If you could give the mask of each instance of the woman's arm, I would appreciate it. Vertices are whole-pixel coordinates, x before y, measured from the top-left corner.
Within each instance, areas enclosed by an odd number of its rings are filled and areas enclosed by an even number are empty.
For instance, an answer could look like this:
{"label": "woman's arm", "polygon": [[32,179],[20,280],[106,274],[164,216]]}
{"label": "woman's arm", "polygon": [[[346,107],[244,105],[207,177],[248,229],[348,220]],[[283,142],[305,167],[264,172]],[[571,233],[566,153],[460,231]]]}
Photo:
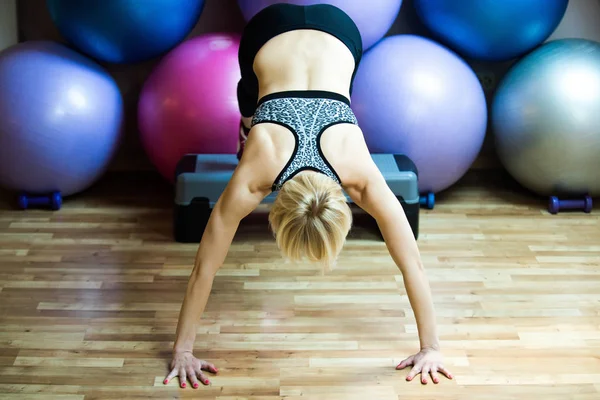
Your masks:
{"label": "woman's arm", "polygon": [[258,131],[251,133],[242,157],[228,184],[213,208],[200,242],[180,312],[170,371],[164,381],[165,384],[178,375],[181,387],[185,387],[188,377],[195,389],[199,385],[198,380],[205,384],[210,383],[203,371],[218,372],[214,365],[193,356],[193,350],[197,328],[207,303],[216,273],[222,265],[242,219],[252,212],[271,191],[271,186],[274,176],[270,176],[271,169],[268,164],[268,160],[272,159],[272,154],[265,154],[263,149],[269,149],[269,146],[261,145],[261,135],[257,135]]}
{"label": "woman's arm", "polygon": [[360,167],[363,178],[362,183],[355,188],[347,188],[348,194],[358,206],[371,215],[376,221],[392,258],[402,273],[404,283],[410,303],[416,318],[421,348],[439,350],[439,345],[434,307],[430,288],[415,238],[402,206],[390,188],[376,165],[369,156]]}
{"label": "woman's arm", "polygon": [[406,379],[410,381],[420,372],[422,383],[427,383],[427,378],[430,374],[434,383],[439,383],[439,371],[451,380],[453,375],[444,366],[439,344],[434,306],[430,288],[415,238],[402,206],[387,184],[381,173],[367,151],[363,151],[361,155],[356,155],[352,167],[356,177],[354,184],[347,187],[347,192],[357,205],[374,217],[383,236],[391,256],[402,273],[407,294],[416,319],[420,343],[420,351],[402,360],[396,368],[402,369],[408,366],[413,366]]}
{"label": "woman's arm", "polygon": [[248,183],[251,169],[240,163],[226,188],[215,205],[208,221],[198,249],[193,270],[188,283],[186,292],[180,312],[170,371],[164,381],[165,384],[178,375],[181,387],[186,387],[186,380],[189,379],[195,389],[199,386],[198,379],[206,385],[210,383],[203,370],[216,373],[217,369],[214,365],[198,359],[193,356],[193,350],[197,328],[208,299],[216,273],[223,263],[241,220],[259,205],[266,194],[262,190],[253,189]]}
{"label": "woman's arm", "polygon": [[[223,263],[235,234],[242,219],[255,209],[269,192],[265,188],[255,187],[248,182],[256,182],[255,173],[258,170],[247,161],[250,157],[246,157],[238,166],[229,183],[212,210],[200,243],[195,260],[195,264],[189,280],[184,300],[181,308],[174,348],[174,352],[192,351],[196,334],[196,330],[210,293],[215,275]],[[253,148],[249,146],[248,153],[252,152]]]}
{"label": "woman's arm", "polygon": [[258,206],[264,197],[264,192],[250,190],[247,185],[239,184],[234,177],[227,187],[213,209],[204,232],[196,255],[195,264],[189,280],[184,300],[181,309],[174,348],[174,352],[192,351],[196,334],[196,329],[207,302],[216,273],[223,263],[241,220]]}

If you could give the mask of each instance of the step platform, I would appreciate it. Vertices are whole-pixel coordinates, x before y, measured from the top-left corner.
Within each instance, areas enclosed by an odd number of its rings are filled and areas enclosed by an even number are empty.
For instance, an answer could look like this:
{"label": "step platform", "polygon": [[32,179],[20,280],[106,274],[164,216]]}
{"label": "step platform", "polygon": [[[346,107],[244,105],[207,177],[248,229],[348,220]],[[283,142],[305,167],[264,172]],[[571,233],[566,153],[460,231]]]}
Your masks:
{"label": "step platform", "polygon": [[[176,169],[175,184],[174,215],[174,236],[176,241],[183,243],[196,243],[200,241],[212,209],[227,185],[238,163],[238,159],[235,154],[187,154],[179,162]],[[419,213],[421,203],[418,188],[418,173],[415,164],[407,156],[399,154],[372,154],[373,159],[385,178],[387,183],[402,205],[415,237],[417,240],[419,229]],[[277,196],[277,192],[273,192],[264,199],[262,203],[272,203]],[[349,203],[353,203],[350,197],[346,195]]]}

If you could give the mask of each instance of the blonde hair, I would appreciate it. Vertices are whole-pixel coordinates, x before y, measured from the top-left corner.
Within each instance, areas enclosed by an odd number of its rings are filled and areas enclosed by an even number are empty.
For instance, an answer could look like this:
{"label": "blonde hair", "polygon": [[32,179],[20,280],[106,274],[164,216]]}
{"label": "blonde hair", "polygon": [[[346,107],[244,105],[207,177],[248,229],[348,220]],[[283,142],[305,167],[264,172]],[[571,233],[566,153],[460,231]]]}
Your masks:
{"label": "blonde hair", "polygon": [[292,261],[299,261],[305,258],[313,262],[317,262],[328,268],[333,265],[343,246],[352,224],[352,213],[342,189],[339,184],[323,174],[312,171],[303,171],[284,184],[280,190],[272,206],[269,216],[269,222],[278,246],[284,257]]}

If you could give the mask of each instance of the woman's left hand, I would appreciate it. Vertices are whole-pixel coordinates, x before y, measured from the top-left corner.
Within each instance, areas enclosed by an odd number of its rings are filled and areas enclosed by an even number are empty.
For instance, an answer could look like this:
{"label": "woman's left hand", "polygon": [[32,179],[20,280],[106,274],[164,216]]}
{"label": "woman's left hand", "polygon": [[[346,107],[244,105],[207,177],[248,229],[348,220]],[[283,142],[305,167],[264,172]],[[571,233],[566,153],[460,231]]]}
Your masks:
{"label": "woman's left hand", "polygon": [[417,374],[421,373],[421,382],[426,385],[428,375],[430,374],[434,383],[438,384],[440,380],[438,372],[444,374],[448,379],[452,379],[452,374],[444,367],[442,354],[438,351],[433,349],[423,349],[418,353],[407,358],[400,363],[396,368],[398,370],[404,369],[408,366],[413,366],[406,378],[407,381],[411,381]]}

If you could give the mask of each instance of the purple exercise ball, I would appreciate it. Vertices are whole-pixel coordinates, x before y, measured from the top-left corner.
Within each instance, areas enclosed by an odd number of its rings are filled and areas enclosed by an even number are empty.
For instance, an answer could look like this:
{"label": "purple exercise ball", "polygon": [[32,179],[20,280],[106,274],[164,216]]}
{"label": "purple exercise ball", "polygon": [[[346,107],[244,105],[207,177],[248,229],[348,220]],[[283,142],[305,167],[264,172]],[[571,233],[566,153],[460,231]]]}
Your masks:
{"label": "purple exercise ball", "polygon": [[95,62],[61,44],[49,41],[32,41],[14,45],[0,53],[0,186],[10,190],[41,194],[57,191],[66,196],[82,191],[92,185],[105,171],[118,146],[124,111],[121,94],[117,85],[111,76]]}
{"label": "purple exercise ball", "polygon": [[487,104],[481,84],[471,67],[454,53],[434,41],[414,35],[396,35],[385,39],[366,53],[357,73],[352,100],[352,107],[365,136],[368,147],[372,153],[402,153],[410,157],[417,166],[419,174],[419,189],[421,193],[440,192],[457,182],[468,170],[480,152],[485,137],[487,125]]}
{"label": "purple exercise ball", "polygon": [[361,33],[363,44],[363,49],[367,50],[384,37],[390,29],[395,21],[399,13],[402,4],[402,0],[379,0],[375,1],[359,0],[285,0],[281,1],[271,0],[238,0],[239,6],[246,21],[250,20],[256,13],[265,8],[276,3],[285,3],[299,5],[330,4],[341,9],[349,15],[354,21]]}

